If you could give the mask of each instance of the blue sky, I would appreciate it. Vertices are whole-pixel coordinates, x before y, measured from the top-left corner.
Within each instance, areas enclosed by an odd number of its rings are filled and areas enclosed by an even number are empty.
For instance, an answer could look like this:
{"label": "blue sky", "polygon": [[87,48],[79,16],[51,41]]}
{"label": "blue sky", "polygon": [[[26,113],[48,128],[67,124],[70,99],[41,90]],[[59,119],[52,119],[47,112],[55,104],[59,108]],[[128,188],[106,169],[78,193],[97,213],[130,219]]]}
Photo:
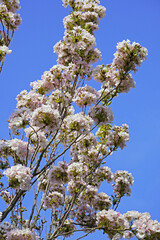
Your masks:
{"label": "blue sky", "polygon": [[[160,126],[159,122],[160,116],[160,96],[159,92],[160,86],[159,71],[160,59],[159,61],[160,49],[160,0],[136,0],[132,1],[124,0],[101,0],[101,4],[107,7],[106,16],[100,23],[100,29],[96,32],[97,46],[101,50],[103,59],[101,63],[107,64],[111,62],[115,51],[117,42],[128,39],[138,42],[147,48],[149,53],[148,58],[142,65],[134,78],[136,82],[136,88],[131,90],[128,94],[122,94],[116,98],[111,106],[115,115],[114,123],[118,125],[125,123],[129,124],[130,134],[130,141],[127,146],[123,151],[119,150],[112,156],[108,160],[108,164],[114,172],[119,169],[126,170],[132,173],[135,179],[131,197],[127,197],[123,199],[118,210],[122,212],[129,210],[137,210],[141,212],[150,212],[152,218],[160,221],[160,209],[159,205],[160,197],[160,159],[159,155],[160,135]],[[29,84],[33,81],[40,79],[42,74],[56,63],[57,56],[53,52],[53,45],[63,37],[64,29],[62,19],[69,13],[70,9],[66,9],[62,7],[61,0],[48,0],[44,1],[40,0],[29,0],[25,1],[21,1],[21,8],[20,12],[23,22],[14,36],[12,43],[10,47],[13,51],[7,58],[0,76],[1,89],[0,102],[1,117],[0,120],[0,139],[8,138],[7,120],[17,104],[15,100],[17,94],[24,89],[30,90]],[[105,236],[101,236],[102,240],[107,238]],[[89,236],[85,239],[92,239]]]}

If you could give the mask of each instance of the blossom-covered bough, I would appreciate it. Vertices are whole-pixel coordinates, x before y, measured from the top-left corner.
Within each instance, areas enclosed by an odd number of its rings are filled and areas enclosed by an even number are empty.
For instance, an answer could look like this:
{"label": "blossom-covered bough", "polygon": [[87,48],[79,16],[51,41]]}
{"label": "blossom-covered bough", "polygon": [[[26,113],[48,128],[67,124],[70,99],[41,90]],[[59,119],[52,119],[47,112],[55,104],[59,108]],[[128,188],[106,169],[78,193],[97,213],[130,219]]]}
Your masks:
{"label": "blossom-covered bough", "polygon": [[11,42],[15,31],[21,23],[21,18],[19,14],[17,12],[20,8],[20,4],[19,0],[0,0],[0,73],[2,70],[2,68],[7,54],[9,54],[12,52],[9,48],[10,42]]}
{"label": "blossom-covered bough", "polygon": [[[110,239],[131,238],[135,236],[139,239],[160,239],[160,223],[151,219],[149,213],[140,213],[136,211],[130,211],[124,214],[120,214],[117,210],[122,197],[131,195],[131,187],[134,181],[131,173],[123,170],[117,170],[114,174],[106,164],[106,158],[119,148],[123,149],[129,139],[128,125],[117,126],[112,124],[114,117],[110,105],[113,99],[121,93],[126,93],[135,86],[131,73],[137,71],[137,67],[146,59],[147,50],[138,43],[132,43],[128,40],[117,44],[117,49],[112,63],[107,65],[99,65],[94,68],[92,64],[101,59],[101,53],[99,49],[95,48],[96,44],[94,33],[98,28],[99,19],[105,17],[105,7],[101,6],[99,0],[63,0],[64,7],[70,6],[73,10],[64,20],[65,31],[63,39],[54,46],[54,51],[58,56],[57,64],[52,67],[49,71],[45,71],[40,80],[31,83],[31,89],[28,93],[25,89],[17,97],[17,107],[8,120],[12,138],[8,140],[1,140],[0,144],[1,189],[0,196],[8,206],[1,212],[0,239],[9,240],[36,240],[44,239],[49,240],[66,238],[77,232],[83,232],[80,239],[97,230],[103,231]],[[103,181],[113,186],[113,194],[100,192],[100,186]],[[93,81],[101,82],[101,88],[97,91],[94,87]],[[32,207],[26,204],[26,199],[33,199]],[[7,222],[10,216],[11,223]],[[8,177],[8,183],[5,182]]]}

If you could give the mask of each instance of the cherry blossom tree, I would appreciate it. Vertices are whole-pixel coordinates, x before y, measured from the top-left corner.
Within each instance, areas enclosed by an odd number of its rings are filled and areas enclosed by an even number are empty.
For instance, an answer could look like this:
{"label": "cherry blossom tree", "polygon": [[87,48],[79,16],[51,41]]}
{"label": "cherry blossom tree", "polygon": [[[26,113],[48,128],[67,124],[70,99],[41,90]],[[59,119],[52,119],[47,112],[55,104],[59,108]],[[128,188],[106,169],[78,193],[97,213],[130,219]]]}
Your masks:
{"label": "cherry blossom tree", "polygon": [[[123,149],[129,139],[128,125],[117,126],[113,124],[114,115],[110,107],[113,99],[118,97],[120,93],[128,93],[130,89],[135,87],[135,83],[132,77],[132,73],[136,73],[138,68],[147,57],[147,50],[138,43],[125,40],[117,44],[117,50],[111,63],[106,65],[95,65],[101,58],[101,51],[96,48],[96,40],[93,32],[98,29],[99,20],[105,16],[105,7],[101,6],[99,0],[63,0],[64,7],[71,7],[71,13],[63,19],[65,29],[64,36],[54,47],[54,52],[58,55],[57,64],[44,72],[40,80],[32,82],[30,91],[23,90],[17,97],[17,105],[9,120],[10,140],[0,140],[0,166],[1,170],[0,195],[6,206],[0,213],[0,239],[5,240],[38,240],[43,239],[47,240],[67,238],[79,231],[81,235],[77,240],[87,236],[97,230],[102,231],[110,239],[114,240],[123,238],[128,239],[132,238],[154,240],[160,239],[160,222],[151,219],[150,213],[141,213],[137,211],[129,211],[123,214],[117,210],[123,196],[131,196],[131,187],[134,181],[132,174],[123,170],[112,171],[107,165],[106,159],[110,156],[119,148]],[[15,13],[19,8],[19,1],[3,0],[0,6],[2,18],[2,26],[8,26],[5,22],[11,14],[3,11]],[[3,65],[10,41],[6,44],[5,37],[2,43],[1,63]],[[112,193],[100,191],[100,186],[104,182],[112,187]],[[101,86],[99,90],[93,88],[93,81],[97,81]],[[32,199],[33,204],[26,207],[26,199]],[[9,36],[10,26],[6,33],[3,29],[3,36]],[[16,15],[19,20],[15,28],[20,24],[20,16]]]}

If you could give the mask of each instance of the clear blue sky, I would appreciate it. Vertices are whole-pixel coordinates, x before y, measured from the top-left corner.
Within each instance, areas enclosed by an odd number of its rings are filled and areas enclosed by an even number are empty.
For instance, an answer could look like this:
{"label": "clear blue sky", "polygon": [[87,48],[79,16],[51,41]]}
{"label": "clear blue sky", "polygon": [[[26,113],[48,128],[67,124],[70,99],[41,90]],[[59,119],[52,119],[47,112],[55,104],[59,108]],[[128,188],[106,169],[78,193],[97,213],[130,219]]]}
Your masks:
{"label": "clear blue sky", "polygon": [[[128,39],[135,41],[148,48],[149,55],[147,60],[143,63],[138,72],[134,77],[136,84],[136,88],[131,90],[128,94],[122,94],[114,100],[112,107],[115,117],[114,124],[120,124],[127,123],[130,128],[130,141],[127,146],[123,151],[119,150],[107,161],[113,172],[120,169],[127,170],[132,173],[135,179],[131,197],[122,199],[121,205],[118,210],[122,212],[129,210],[137,210],[141,212],[150,212],[152,218],[160,221],[160,209],[159,205],[160,199],[160,159],[159,155],[160,143],[160,126],[159,122],[160,116],[160,82],[159,75],[160,62],[159,58],[160,54],[160,0],[136,0],[132,1],[126,0],[101,0],[101,4],[107,7],[106,16],[100,23],[100,29],[96,32],[97,46],[102,52],[103,59],[102,63],[106,64],[111,62],[113,58],[113,54],[116,50],[116,46],[117,42]],[[70,10],[63,8],[61,0],[31,0],[21,1],[21,9],[20,11],[23,22],[19,29],[15,34],[10,48],[14,51],[7,57],[0,79],[1,86],[0,105],[1,114],[0,123],[0,138],[8,138],[7,120],[14,109],[16,105],[15,97],[21,90],[25,89],[30,90],[29,83],[39,79],[44,71],[56,64],[57,57],[53,52],[53,45],[63,37],[64,30],[62,21],[63,17],[67,15]],[[101,236],[100,239],[106,239],[106,236]],[[94,239],[88,236],[86,239]]]}

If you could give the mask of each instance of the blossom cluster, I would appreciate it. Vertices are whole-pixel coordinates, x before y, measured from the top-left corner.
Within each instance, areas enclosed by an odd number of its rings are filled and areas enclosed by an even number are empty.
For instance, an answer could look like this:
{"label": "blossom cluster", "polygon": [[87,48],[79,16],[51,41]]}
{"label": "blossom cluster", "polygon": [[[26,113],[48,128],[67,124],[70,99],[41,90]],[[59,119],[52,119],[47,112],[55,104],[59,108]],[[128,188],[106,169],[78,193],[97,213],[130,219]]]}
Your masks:
{"label": "blossom cluster", "polygon": [[123,41],[117,44],[117,51],[114,55],[115,57],[113,61],[113,67],[114,65],[117,69],[121,69],[126,72],[131,71],[131,70],[136,71],[136,65],[139,66],[145,60],[148,53],[146,48],[142,47],[139,43],[134,42],[131,44],[130,40],[123,40]]}
{"label": "blossom cluster", "polygon": [[[105,98],[104,95],[105,91],[109,88],[113,95],[124,92],[128,93],[130,89],[135,87],[135,82],[134,82],[131,74],[129,73],[132,71],[136,72],[137,70],[136,66],[140,66],[141,63],[145,60],[148,53],[146,48],[142,47],[139,43],[133,42],[132,44],[128,39],[127,41],[123,40],[123,41],[118,43],[117,46],[117,51],[114,55],[115,59],[114,57],[112,64],[105,65],[107,66],[102,65],[98,65],[94,71],[93,72],[93,76],[95,80],[102,83],[102,89],[101,91],[103,100]],[[110,98],[110,94],[106,93],[106,97]]]}
{"label": "blossom cluster", "polygon": [[13,51],[8,49],[10,48],[6,47],[8,46],[2,45],[4,46],[0,46],[0,61],[4,60],[4,59],[7,53],[8,54],[9,54]]}
{"label": "blossom cluster", "polygon": [[2,27],[2,29],[4,30],[0,31],[0,62],[4,61],[5,59],[6,54],[10,54],[11,52],[8,47],[12,39],[12,36],[9,35],[10,30],[11,31],[13,36],[13,33],[18,27],[21,23],[21,19],[19,14],[17,12],[20,8],[20,4],[19,0],[0,0],[0,20]]}
{"label": "blossom cluster", "polygon": [[41,127],[45,127],[49,130],[52,131],[56,131],[58,129],[60,122],[60,117],[59,113],[57,109],[54,109],[48,105],[44,105],[36,109],[33,113],[31,120],[31,124],[32,126]]}
{"label": "blossom cluster", "polygon": [[29,190],[30,188],[31,175],[31,171],[29,167],[26,167],[20,164],[13,166],[4,171],[3,174],[7,176],[8,178],[10,188],[11,187],[17,189],[25,190]]}
{"label": "blossom cluster", "polygon": [[59,207],[61,204],[62,206],[63,200],[63,195],[60,193],[56,191],[51,191],[53,192],[49,192],[43,199],[44,203],[44,207],[45,209],[50,208],[55,209]]}
{"label": "blossom cluster", "polygon": [[83,134],[87,133],[86,134],[91,130],[93,123],[93,119],[87,115],[85,115],[81,112],[76,114],[67,116],[64,120],[62,126],[61,126],[58,138],[59,138],[61,142],[70,142],[79,137],[83,132]]}
{"label": "blossom cluster", "polygon": [[49,71],[45,71],[41,77],[41,80],[35,81],[30,84],[31,87],[37,92],[43,95],[43,94],[48,93],[54,90],[58,89],[62,89],[64,88],[64,84],[68,86],[68,87],[70,86],[69,83],[73,81],[74,81],[76,74],[77,66],[74,64],[72,63],[67,66],[61,65],[63,64],[54,65]]}
{"label": "blossom cluster", "polygon": [[67,174],[68,164],[64,162],[59,161],[58,164],[58,166],[56,166],[54,165],[50,170],[48,176],[51,186],[52,185],[66,183],[68,179]]}
{"label": "blossom cluster", "polygon": [[112,110],[106,106],[100,105],[98,105],[90,108],[88,113],[90,117],[94,120],[95,124],[95,125],[102,124],[106,124],[112,122],[114,118]]}
{"label": "blossom cluster", "polygon": [[126,142],[129,141],[129,136],[128,125],[126,124],[121,125],[123,126],[118,126],[114,125],[112,126],[109,124],[106,125],[102,124],[99,128],[96,134],[99,138],[102,144],[111,148],[112,147],[116,148],[116,150],[119,146],[122,150],[126,145]]}
{"label": "blossom cluster", "polygon": [[98,226],[103,228],[104,232],[108,234],[108,236],[112,239],[121,239],[122,237],[125,239],[130,239],[136,236],[138,240],[145,239],[159,239],[160,235],[160,223],[156,220],[152,221],[150,214],[146,212],[145,213],[141,213],[137,211],[129,211],[123,214],[120,214],[120,213],[113,210],[103,210],[97,213],[97,224]]}
{"label": "blossom cluster", "polygon": [[[54,51],[58,54],[58,63],[67,66],[71,62],[76,64],[80,70],[79,74],[82,78],[85,74],[90,76],[92,71],[90,63],[93,63],[101,59],[101,54],[98,48],[94,48],[96,44],[95,42],[95,38],[93,34],[94,30],[98,29],[98,19],[105,17],[105,9],[103,6],[99,5],[99,1],[92,1],[87,0],[83,1],[64,1],[64,6],[67,7],[67,5],[74,8],[71,14],[64,18],[64,26],[66,29],[65,34],[63,40],[58,42],[54,47]],[[90,71],[91,68],[91,73]]]}
{"label": "blossom cluster", "polygon": [[34,148],[30,146],[28,146],[28,143],[16,138],[15,139],[7,140],[1,140],[0,143],[0,156],[4,157],[2,158],[7,158],[7,156],[12,156],[14,160],[16,163],[20,163],[24,162],[25,159],[30,159],[32,155],[34,152]]}
{"label": "blossom cluster", "polygon": [[43,96],[35,91],[36,90],[32,90],[28,92],[25,90],[24,90],[19,93],[21,94],[18,94],[16,99],[17,101],[17,108],[20,109],[24,107],[25,107],[31,110],[32,111],[39,107],[41,107],[41,106],[43,102]]}
{"label": "blossom cluster", "polygon": [[9,222],[4,222],[0,224],[0,239],[2,240],[6,240],[7,234],[10,230],[11,232],[12,226]]}
{"label": "blossom cluster", "polygon": [[38,127],[30,127],[25,129],[26,137],[32,141],[30,142],[34,145],[39,146],[43,149],[47,146],[48,142],[48,140],[46,136],[46,133],[43,131]]}
{"label": "blossom cluster", "polygon": [[41,238],[34,232],[27,228],[20,229],[12,227],[14,226],[12,225],[8,222],[4,222],[0,224],[0,239],[3,240],[41,240]]}
{"label": "blossom cluster", "polygon": [[148,213],[141,213],[143,214],[137,213],[137,214],[136,218],[134,215],[133,219],[136,219],[133,222],[132,228],[135,229],[136,233],[136,237],[139,239],[148,239],[146,238],[155,239],[159,239],[160,237],[160,223],[156,220],[152,220],[150,214]]}
{"label": "blossom cluster", "polygon": [[7,236],[6,240],[40,240],[40,237],[35,233],[33,233],[30,229],[26,228],[25,230],[25,228],[21,230],[19,229],[14,229],[8,232],[7,231]]}
{"label": "blossom cluster", "polygon": [[87,86],[83,87],[81,87],[76,90],[74,99],[72,100],[76,102],[77,106],[81,107],[86,106],[88,106],[92,104],[95,104],[97,100],[99,95],[98,94],[96,90],[90,86],[85,85]]}
{"label": "blossom cluster", "polygon": [[112,191],[122,197],[123,196],[126,194],[128,196],[130,196],[131,192],[130,186],[132,186],[134,181],[131,173],[127,173],[129,172],[127,171],[118,170],[114,175],[113,179],[115,183],[114,186],[114,190]]}
{"label": "blossom cluster", "polygon": [[[4,203],[9,204],[11,200],[11,195],[8,191],[4,190],[0,192],[0,193],[1,198],[6,202]],[[2,216],[2,213],[0,213],[0,220]]]}
{"label": "blossom cluster", "polygon": [[76,228],[73,221],[74,220],[68,219],[66,220],[65,221],[61,230],[62,234],[62,236],[66,237],[70,237],[72,234],[73,236],[74,230],[76,230]]}
{"label": "blossom cluster", "polygon": [[103,182],[105,179],[108,183],[112,182],[113,178],[113,173],[112,173],[110,168],[106,166],[105,167],[101,167],[96,170],[96,177],[98,182]]}
{"label": "blossom cluster", "polygon": [[[97,213],[97,225],[100,227],[104,228],[108,234],[111,238],[111,239],[115,239],[113,238],[112,237],[117,234],[115,234],[115,230],[119,230],[123,231],[124,230],[129,229],[129,223],[122,214],[111,209],[109,210],[103,210]],[[116,239],[118,239],[121,237],[119,236],[120,237]]]}

